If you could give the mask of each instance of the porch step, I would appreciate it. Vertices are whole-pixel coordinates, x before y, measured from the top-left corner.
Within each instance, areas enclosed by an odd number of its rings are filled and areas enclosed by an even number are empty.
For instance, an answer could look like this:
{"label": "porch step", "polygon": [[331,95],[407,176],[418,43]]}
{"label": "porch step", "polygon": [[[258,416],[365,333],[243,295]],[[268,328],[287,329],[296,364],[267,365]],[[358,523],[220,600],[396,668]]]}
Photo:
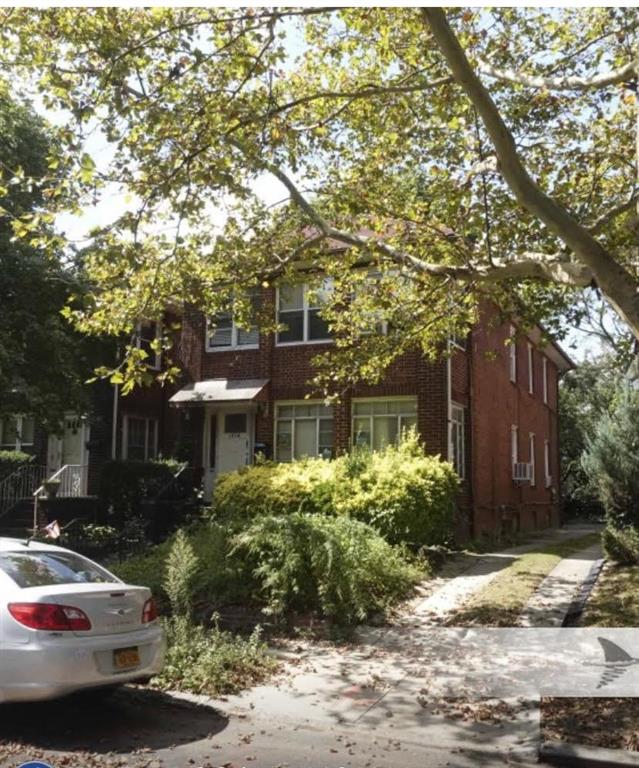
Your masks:
{"label": "porch step", "polygon": [[32,531],[33,525],[33,498],[27,497],[17,502],[14,507],[0,518],[0,536],[7,537],[17,536],[23,538],[26,532]]}

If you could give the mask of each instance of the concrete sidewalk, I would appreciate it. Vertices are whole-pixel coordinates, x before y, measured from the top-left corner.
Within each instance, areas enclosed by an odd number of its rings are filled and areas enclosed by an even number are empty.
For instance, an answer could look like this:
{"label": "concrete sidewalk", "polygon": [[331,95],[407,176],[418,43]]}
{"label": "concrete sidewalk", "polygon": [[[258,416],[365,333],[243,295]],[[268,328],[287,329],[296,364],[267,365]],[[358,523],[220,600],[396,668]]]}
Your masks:
{"label": "concrete sidewalk", "polygon": [[[478,764],[477,752],[489,761],[535,761],[539,734],[537,703],[517,699],[452,703],[443,693],[445,681],[430,674],[434,669],[449,670],[453,661],[446,655],[459,650],[437,637],[442,623],[475,592],[482,588],[518,556],[553,543],[581,537],[597,530],[592,526],[574,526],[540,536],[520,546],[479,556],[464,573],[445,581],[439,580],[439,590],[411,602],[393,627],[359,627],[356,644],[338,647],[327,644],[297,644],[296,652],[280,653],[285,671],[274,680],[238,695],[215,700],[186,696],[191,701],[210,704],[230,718],[241,717],[254,724],[274,721],[297,727],[323,729],[328,734],[336,728],[359,734],[357,738],[396,738],[427,750],[435,745],[447,755],[462,756],[467,749],[475,753],[474,764]],[[584,570],[599,554],[591,547],[586,554],[566,561],[530,605],[529,615],[541,616],[540,605],[552,617],[552,601],[570,602]],[[463,668],[465,660],[456,656],[453,664]]]}

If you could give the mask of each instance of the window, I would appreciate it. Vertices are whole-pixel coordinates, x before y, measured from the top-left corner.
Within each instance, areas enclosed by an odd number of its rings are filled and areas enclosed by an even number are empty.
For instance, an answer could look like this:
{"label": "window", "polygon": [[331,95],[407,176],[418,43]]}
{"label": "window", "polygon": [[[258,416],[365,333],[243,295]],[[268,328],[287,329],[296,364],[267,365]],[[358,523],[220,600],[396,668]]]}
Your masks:
{"label": "window", "polygon": [[548,373],[547,358],[544,356],[542,359],[543,388],[543,401],[546,405],[548,402]]}
{"label": "window", "polygon": [[550,464],[550,441],[545,439],[544,446],[544,460],[545,480],[545,484],[546,488],[551,487],[552,483],[552,478]]}
{"label": "window", "polygon": [[533,357],[533,347],[531,343],[527,343],[528,363],[528,390],[531,395],[534,391],[534,380]]}
{"label": "window", "polygon": [[530,466],[531,464],[530,473],[530,485],[534,487],[536,483],[536,471],[535,448],[535,436],[532,432],[529,435],[529,444]]}
{"label": "window", "polygon": [[32,417],[17,415],[12,416],[7,416],[0,420],[0,449],[5,450],[19,450],[34,444],[35,421]]}
{"label": "window", "polygon": [[146,358],[148,367],[158,371],[161,367],[161,352],[156,350],[154,347],[158,347],[161,339],[161,323],[156,321],[143,321],[138,324],[136,331],[136,347],[146,352]]}
{"label": "window", "polygon": [[157,420],[150,418],[142,418],[125,415],[123,423],[123,459],[145,461],[157,457]]}
{"label": "window", "polygon": [[511,460],[513,467],[518,461],[518,427],[512,424],[511,429]]}
{"label": "window", "polygon": [[305,457],[315,457],[330,458],[333,454],[333,407],[313,403],[287,404],[276,404],[276,414],[275,457],[277,461],[288,461]]}
{"label": "window", "polygon": [[451,409],[450,436],[450,458],[456,471],[460,478],[465,479],[465,433],[464,429],[465,415],[465,411],[463,407],[452,404]]}
{"label": "window", "polygon": [[416,427],[417,421],[417,398],[402,398],[400,399],[368,400],[354,401],[353,406],[352,432],[354,445],[366,445],[375,450],[380,450],[392,443],[397,442],[403,431],[412,427]]}
{"label": "window", "polygon": [[515,336],[515,330],[513,326],[510,326],[509,359],[509,363],[510,379],[512,383],[516,382],[517,374],[517,362],[516,358],[517,352]]}
{"label": "window", "polygon": [[[215,351],[238,348],[257,348],[259,344],[259,331],[256,326],[247,330],[238,326],[233,317],[232,312],[225,312],[207,320],[206,347],[207,351]],[[251,302],[256,312],[259,299],[259,292],[253,292],[250,298]]]}
{"label": "window", "polygon": [[287,327],[277,333],[277,344],[305,343],[331,340],[331,335],[327,323],[320,315],[322,306],[326,304],[332,290],[332,281],[329,277],[316,287],[309,284],[288,285],[280,287],[278,291],[278,323],[283,323]]}
{"label": "window", "polygon": [[225,415],[224,422],[224,430],[225,434],[242,434],[247,432],[247,413],[231,413]]}
{"label": "window", "polygon": [[0,570],[10,577],[19,588],[26,588],[44,586],[91,583],[118,583],[116,578],[98,565],[73,552],[13,551],[0,553]]}

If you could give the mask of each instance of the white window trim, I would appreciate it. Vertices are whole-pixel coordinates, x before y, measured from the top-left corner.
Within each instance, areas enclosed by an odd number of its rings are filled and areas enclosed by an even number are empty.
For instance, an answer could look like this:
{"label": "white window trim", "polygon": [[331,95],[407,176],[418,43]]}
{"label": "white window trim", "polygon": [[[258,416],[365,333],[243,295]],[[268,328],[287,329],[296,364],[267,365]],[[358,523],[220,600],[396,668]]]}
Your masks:
{"label": "white window trim", "polygon": [[[161,340],[162,334],[162,323],[160,320],[154,321],[139,321],[136,327],[136,348],[140,350],[142,343],[142,328],[145,323],[150,323],[154,322],[156,325],[155,341]],[[154,357],[149,357],[145,363],[151,370],[161,370],[162,358],[162,351],[155,351]]]}
{"label": "white window trim", "polygon": [[[513,466],[518,463],[519,458],[518,445],[518,427],[515,425],[511,425],[511,462]],[[512,466],[511,471],[512,473]]]}
{"label": "white window trim", "polygon": [[141,420],[145,421],[145,446],[144,450],[145,456],[143,461],[147,461],[151,460],[149,452],[149,426],[150,422],[155,422],[154,438],[153,443],[153,457],[157,457],[159,423],[157,418],[144,416],[140,416],[133,414],[126,414],[123,416],[122,435],[122,458],[128,461],[128,431],[130,418]]}
{"label": "white window trim", "polygon": [[509,374],[511,382],[516,383],[517,379],[517,349],[515,335],[515,328],[511,324],[509,334],[510,338],[509,347]]}
{"label": "white window trim", "polygon": [[24,419],[33,418],[22,414],[14,414],[7,417],[14,419],[16,423],[16,433],[15,441],[12,448],[7,447],[9,443],[5,445],[3,441],[2,428],[3,430],[3,419],[0,419],[0,450],[10,450],[21,451],[23,447],[33,447],[35,443],[35,420],[34,423],[34,440],[30,442],[23,441],[21,437],[23,430],[22,428]]}
{"label": "white window trim", "polygon": [[543,400],[544,404],[548,404],[548,360],[544,355],[542,359],[543,379]]}
{"label": "white window trim", "polygon": [[[373,450],[374,438],[374,432],[373,430],[375,417],[384,418],[383,414],[370,414],[359,415],[355,414],[354,404],[358,403],[391,402],[417,402],[417,396],[405,395],[403,396],[377,397],[367,398],[354,398],[351,403],[351,443],[354,447],[355,432],[354,423],[356,418],[360,419],[367,418],[371,420],[371,427],[370,431],[371,437],[371,450]],[[400,433],[399,429],[401,417],[417,417],[417,411],[413,412],[406,412],[394,414],[387,414],[386,417],[395,416],[398,422],[398,437]]]}
{"label": "white window trim", "polygon": [[533,363],[534,359],[533,346],[529,341],[527,345],[528,363],[528,391],[530,395],[534,394],[534,374]]}
{"label": "white window trim", "polygon": [[[276,462],[283,461],[295,461],[295,430],[294,425],[296,420],[316,421],[316,429],[315,456],[309,458],[322,458],[319,453],[320,420],[329,420],[329,417],[320,415],[314,416],[299,417],[291,416],[279,417],[279,408],[282,406],[317,406],[324,407],[323,401],[313,400],[297,400],[289,401],[283,400],[281,401],[276,401],[274,409],[275,414],[273,422],[274,426],[273,439],[273,455]],[[277,431],[278,421],[292,421],[291,438],[291,460],[280,460],[277,454]],[[330,419],[333,423],[333,444],[334,446],[334,426],[335,414],[333,410]],[[332,445],[331,451],[335,450]]]}
{"label": "white window trim", "polygon": [[[461,447],[459,459],[457,463],[457,471],[458,475],[462,480],[466,478],[465,432],[465,407],[455,402],[451,402],[451,417],[449,425],[449,452],[452,463],[455,464],[455,459],[452,436],[454,428],[461,427],[460,433],[460,439]],[[461,420],[454,419],[452,414],[456,411],[461,414]]]}
{"label": "white window trim", "polygon": [[[318,308],[316,307],[310,307],[308,301],[308,291],[315,289],[310,283],[303,283],[302,286],[303,291],[301,312],[303,312],[303,339],[294,341],[279,341],[279,331],[275,335],[275,346],[282,347],[301,345],[312,345],[334,343],[334,338],[330,337],[323,339],[308,339],[309,329],[309,310]],[[276,287],[276,318],[279,325],[280,320],[280,287]]]}
{"label": "white window trim", "polygon": [[210,353],[214,353],[225,352],[231,350],[254,350],[259,349],[259,331],[258,334],[258,339],[257,343],[247,344],[238,344],[239,331],[249,332],[247,330],[238,326],[234,318],[231,321],[231,344],[222,346],[217,346],[211,347],[209,343],[211,337],[214,335],[216,328],[210,318],[207,318],[207,324],[205,338],[205,352]]}
{"label": "white window trim", "polygon": [[545,481],[545,487],[548,488],[552,486],[552,476],[550,470],[550,441],[545,439],[544,444],[544,459]]}
{"label": "white window trim", "polygon": [[531,467],[530,472],[530,484],[533,488],[536,484],[536,477],[535,442],[535,433],[529,433],[529,447],[530,463]]}

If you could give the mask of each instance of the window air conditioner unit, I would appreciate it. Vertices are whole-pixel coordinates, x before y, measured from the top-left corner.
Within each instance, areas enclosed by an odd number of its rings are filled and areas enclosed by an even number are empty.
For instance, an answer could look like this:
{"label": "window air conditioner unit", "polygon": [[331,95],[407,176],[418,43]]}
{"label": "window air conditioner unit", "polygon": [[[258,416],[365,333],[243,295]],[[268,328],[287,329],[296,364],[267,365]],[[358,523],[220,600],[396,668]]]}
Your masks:
{"label": "window air conditioner unit", "polygon": [[512,479],[517,482],[530,482],[532,478],[532,464],[524,462],[517,462],[513,464],[513,472]]}

